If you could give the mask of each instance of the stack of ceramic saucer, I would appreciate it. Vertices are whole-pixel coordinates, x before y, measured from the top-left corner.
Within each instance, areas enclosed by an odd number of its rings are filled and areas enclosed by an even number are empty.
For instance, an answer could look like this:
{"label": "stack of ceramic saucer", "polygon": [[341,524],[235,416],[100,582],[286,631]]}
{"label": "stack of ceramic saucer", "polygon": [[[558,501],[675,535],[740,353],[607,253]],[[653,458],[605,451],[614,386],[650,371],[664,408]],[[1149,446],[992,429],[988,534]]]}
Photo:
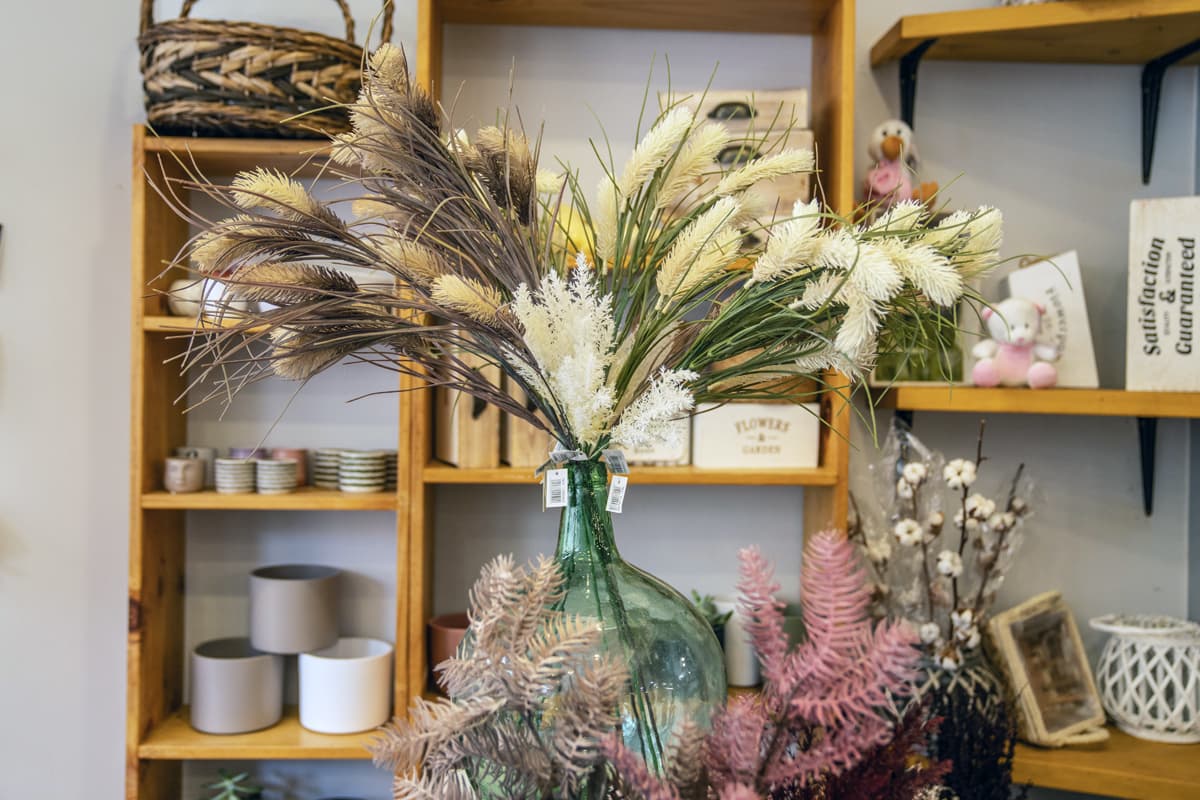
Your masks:
{"label": "stack of ceramic saucer", "polygon": [[334,448],[326,448],[313,451],[312,466],[312,484],[319,488],[330,489],[339,489],[339,472],[341,460],[342,450]]}
{"label": "stack of ceramic saucer", "polygon": [[385,484],[384,489],[388,491],[394,491],[397,486],[398,464],[398,452],[394,450],[385,451],[385,465],[386,469],[385,476]]}
{"label": "stack of ceramic saucer", "polygon": [[285,494],[295,490],[298,482],[297,459],[258,459],[256,473],[257,489],[259,494]]}
{"label": "stack of ceramic saucer", "polygon": [[385,452],[379,450],[367,451],[345,450],[341,454],[339,472],[339,487],[343,492],[363,493],[384,491],[387,471]]}
{"label": "stack of ceramic saucer", "polygon": [[239,458],[216,458],[215,463],[215,473],[216,491],[223,494],[244,493],[251,493],[255,491],[256,485],[256,462],[252,460]]}

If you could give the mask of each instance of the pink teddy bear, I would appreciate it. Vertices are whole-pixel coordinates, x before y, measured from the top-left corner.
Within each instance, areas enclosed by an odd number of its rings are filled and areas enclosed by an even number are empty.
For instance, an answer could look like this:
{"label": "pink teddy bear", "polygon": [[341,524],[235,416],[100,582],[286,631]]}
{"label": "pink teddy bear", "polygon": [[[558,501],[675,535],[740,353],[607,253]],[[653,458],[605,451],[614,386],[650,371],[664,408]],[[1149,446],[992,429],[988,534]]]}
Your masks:
{"label": "pink teddy bear", "polygon": [[1057,381],[1057,370],[1050,362],[1058,359],[1057,348],[1036,341],[1041,327],[1041,318],[1045,312],[1043,306],[1023,298],[1008,298],[992,308],[985,308],[982,312],[991,338],[980,342],[972,350],[978,360],[972,372],[973,383],[979,387],[1012,386],[1028,386],[1035,389],[1053,387]]}

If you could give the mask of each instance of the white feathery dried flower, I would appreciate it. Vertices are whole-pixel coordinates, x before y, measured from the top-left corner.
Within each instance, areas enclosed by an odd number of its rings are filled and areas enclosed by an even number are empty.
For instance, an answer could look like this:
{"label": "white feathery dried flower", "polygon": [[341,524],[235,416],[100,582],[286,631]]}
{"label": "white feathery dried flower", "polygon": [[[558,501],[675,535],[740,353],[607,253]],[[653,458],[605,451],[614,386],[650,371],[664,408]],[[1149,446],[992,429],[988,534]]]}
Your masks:
{"label": "white feathery dried flower", "polygon": [[671,445],[680,434],[680,427],[674,423],[694,408],[694,397],[687,384],[698,379],[699,375],[692,371],[663,369],[653,378],[645,391],[630,403],[613,429],[611,440],[627,448],[646,448],[662,443]]}
{"label": "white feathery dried flower", "polygon": [[821,216],[820,202],[815,199],[809,203],[798,201],[792,208],[792,219],[779,223],[771,229],[764,253],[755,263],[752,274],[752,280],[765,282],[782,278],[811,267],[812,261],[818,250]]}
{"label": "white feathery dried flower", "polygon": [[537,194],[558,194],[562,189],[566,179],[565,174],[555,172],[551,170],[538,169],[535,176],[536,190]]}
{"label": "white feathery dried flower", "polygon": [[970,487],[976,480],[977,472],[975,463],[961,458],[953,460],[946,464],[943,471],[943,477],[949,488],[956,490]]}
{"label": "white feathery dried flower", "polygon": [[984,274],[992,269],[998,260],[1003,237],[1003,217],[999,210],[989,207],[981,207],[966,225],[968,240],[955,259],[961,271],[968,277],[976,277]]}
{"label": "white feathery dried flower", "polygon": [[452,274],[447,274],[439,277],[434,281],[431,296],[434,301],[443,307],[466,315],[481,322],[492,324],[498,321],[500,308],[503,304],[502,294],[496,287],[486,286],[476,280]]}
{"label": "white feathery dried flower", "polygon": [[920,544],[923,539],[923,530],[920,524],[916,520],[909,518],[900,520],[896,523],[893,529],[893,534],[901,545],[906,546],[915,546]]}
{"label": "white feathery dried flower", "polygon": [[416,242],[389,233],[369,238],[369,242],[389,270],[398,273],[417,285],[430,286],[441,276],[448,273],[448,267],[438,254],[429,248]]}
{"label": "white feathery dried flower", "polygon": [[635,148],[625,166],[617,187],[622,197],[634,196],[676,150],[692,125],[694,112],[685,106],[677,106],[666,113],[651,129]]}
{"label": "white feathery dried flower", "polygon": [[917,243],[908,244],[896,238],[887,238],[878,241],[881,249],[905,279],[924,294],[934,304],[944,307],[951,307],[962,297],[964,290],[962,274],[952,264],[949,258],[927,244]]}
{"label": "white feathery dried flower", "polygon": [[614,392],[606,384],[606,373],[612,361],[615,331],[611,295],[598,295],[587,260],[581,253],[568,281],[552,271],[546,275],[537,291],[533,292],[524,284],[518,287],[510,307],[524,331],[523,340],[540,368],[535,370],[518,363],[514,365],[533,386],[544,386],[550,395],[547,399],[562,409],[569,428],[579,444],[592,444],[599,440],[615,404]]}
{"label": "white feathery dried flower", "polygon": [[784,176],[812,172],[815,163],[812,149],[791,149],[755,159],[736,170],[727,173],[718,183],[714,191],[715,195],[722,196],[739,193],[764,180],[770,180]]}
{"label": "white feathery dried flower", "polygon": [[910,199],[899,202],[884,211],[867,227],[867,231],[872,233],[885,232],[907,232],[918,229],[928,215],[928,210],[925,204],[919,201]]}
{"label": "white feathery dried flower", "polygon": [[936,567],[939,574],[952,578],[956,578],[960,577],[963,571],[963,562],[961,556],[956,552],[952,550],[943,550],[938,554]]}

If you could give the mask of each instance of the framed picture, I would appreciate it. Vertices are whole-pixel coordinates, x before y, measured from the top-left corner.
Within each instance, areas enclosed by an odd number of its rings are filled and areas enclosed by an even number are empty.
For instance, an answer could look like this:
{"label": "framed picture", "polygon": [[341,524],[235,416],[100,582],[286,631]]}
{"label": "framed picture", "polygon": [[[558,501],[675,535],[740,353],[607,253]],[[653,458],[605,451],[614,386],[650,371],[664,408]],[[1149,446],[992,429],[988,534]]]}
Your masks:
{"label": "framed picture", "polygon": [[1049,592],[1035,597],[993,618],[989,624],[989,630],[1018,702],[1022,738],[1034,744],[1049,746],[1088,743],[1106,739],[1105,715],[1073,615],[1058,592]]}

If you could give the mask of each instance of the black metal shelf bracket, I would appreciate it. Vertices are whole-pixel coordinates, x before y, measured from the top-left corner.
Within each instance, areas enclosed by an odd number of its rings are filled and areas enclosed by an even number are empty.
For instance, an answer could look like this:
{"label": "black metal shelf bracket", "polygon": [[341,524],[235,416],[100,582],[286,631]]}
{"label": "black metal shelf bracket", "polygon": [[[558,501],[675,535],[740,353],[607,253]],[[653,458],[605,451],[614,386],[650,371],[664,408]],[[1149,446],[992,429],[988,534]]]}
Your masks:
{"label": "black metal shelf bracket", "polygon": [[1152,168],[1163,81],[1166,69],[1200,50],[1200,38],[1147,63],[1143,68],[1141,79],[1142,140],[1141,154],[1142,158],[1142,181],[1144,185],[1149,184]]}
{"label": "black metal shelf bracket", "polygon": [[1138,417],[1137,421],[1142,487],[1143,509],[1147,517],[1152,516],[1155,476],[1155,456],[1156,448],[1157,418]]}
{"label": "black metal shelf bracket", "polygon": [[919,64],[926,52],[938,41],[935,37],[923,41],[899,60],[899,76],[901,107],[901,117],[903,121],[915,130],[914,116],[918,73]]}

